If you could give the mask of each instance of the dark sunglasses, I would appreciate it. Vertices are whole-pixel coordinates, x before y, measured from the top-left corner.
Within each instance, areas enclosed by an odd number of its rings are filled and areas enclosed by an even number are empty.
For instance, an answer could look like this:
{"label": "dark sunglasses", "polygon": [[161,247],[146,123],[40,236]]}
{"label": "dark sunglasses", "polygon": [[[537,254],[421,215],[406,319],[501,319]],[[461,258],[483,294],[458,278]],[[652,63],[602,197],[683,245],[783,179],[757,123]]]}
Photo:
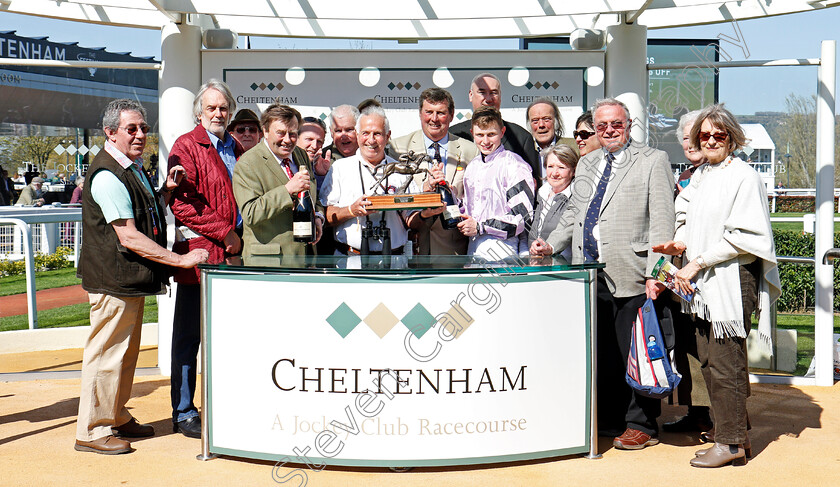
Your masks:
{"label": "dark sunglasses", "polygon": [[595,127],[597,132],[605,132],[610,125],[614,130],[620,130],[625,128],[625,121],[617,120],[607,123],[600,123]]}
{"label": "dark sunglasses", "polygon": [[716,141],[721,143],[725,141],[730,135],[726,132],[717,132],[713,134],[706,132],[699,132],[699,138],[701,142],[707,142],[710,138],[714,138]]}
{"label": "dark sunglasses", "polygon": [[243,134],[247,132],[249,133],[253,133],[255,134],[259,132],[259,130],[257,127],[249,126],[244,126],[240,125],[234,129],[237,134]]}
{"label": "dark sunglasses", "polygon": [[145,135],[149,132],[151,128],[148,124],[143,123],[139,125],[139,126],[135,124],[131,124],[125,127],[117,127],[122,129],[130,135],[135,135],[139,128]]}
{"label": "dark sunglasses", "polygon": [[324,130],[326,130],[326,125],[324,121],[319,118],[309,116],[303,118],[303,123],[313,123],[318,125]]}
{"label": "dark sunglasses", "polygon": [[577,130],[573,132],[574,139],[575,138],[579,138],[582,140],[586,140],[590,137],[596,134],[593,132],[582,130],[577,131]]}

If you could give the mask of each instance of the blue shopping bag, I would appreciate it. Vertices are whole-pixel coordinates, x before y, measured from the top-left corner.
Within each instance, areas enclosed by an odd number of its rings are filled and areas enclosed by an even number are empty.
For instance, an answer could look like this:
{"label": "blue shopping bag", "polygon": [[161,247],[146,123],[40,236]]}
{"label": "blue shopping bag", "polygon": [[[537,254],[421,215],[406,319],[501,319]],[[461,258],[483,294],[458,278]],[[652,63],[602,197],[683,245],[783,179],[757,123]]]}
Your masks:
{"label": "blue shopping bag", "polygon": [[652,299],[647,299],[639,309],[632,328],[630,350],[627,363],[625,380],[634,390],[645,396],[656,398],[663,398],[669,396],[680,382],[681,376],[676,370],[672,351],[667,349],[656,313]]}

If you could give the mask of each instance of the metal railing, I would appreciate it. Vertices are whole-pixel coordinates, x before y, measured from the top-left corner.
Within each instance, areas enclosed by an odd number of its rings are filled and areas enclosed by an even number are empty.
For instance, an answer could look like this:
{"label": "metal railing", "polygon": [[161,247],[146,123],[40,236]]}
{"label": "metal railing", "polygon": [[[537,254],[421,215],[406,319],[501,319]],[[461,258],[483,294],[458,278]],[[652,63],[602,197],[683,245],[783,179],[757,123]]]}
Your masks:
{"label": "metal railing", "polygon": [[[32,227],[55,227],[53,232],[56,236],[56,244],[60,238],[60,232],[57,224],[63,224],[67,222],[81,222],[82,215],[81,208],[43,207],[38,208],[28,207],[5,207],[0,210],[0,227],[11,225],[15,226],[21,234],[20,242],[26,270],[28,320],[30,329],[37,328],[37,312],[34,261],[33,234]],[[74,260],[78,262],[79,241],[80,231],[76,224],[73,233]]]}

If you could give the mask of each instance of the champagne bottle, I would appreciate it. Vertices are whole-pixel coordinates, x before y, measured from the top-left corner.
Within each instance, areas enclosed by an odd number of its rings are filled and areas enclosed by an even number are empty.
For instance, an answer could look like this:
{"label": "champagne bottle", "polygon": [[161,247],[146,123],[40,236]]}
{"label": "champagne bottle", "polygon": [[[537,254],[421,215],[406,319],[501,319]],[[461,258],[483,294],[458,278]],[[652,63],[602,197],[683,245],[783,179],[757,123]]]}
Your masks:
{"label": "champagne bottle", "polygon": [[315,241],[316,232],[315,227],[314,209],[309,195],[309,191],[303,191],[298,194],[297,203],[293,210],[293,232],[294,242],[311,243]]}
{"label": "champagne bottle", "polygon": [[441,181],[437,186],[437,192],[441,195],[441,200],[445,206],[444,212],[440,216],[440,220],[443,228],[448,230],[457,228],[457,224],[462,221],[460,208],[451,189],[446,181]]}

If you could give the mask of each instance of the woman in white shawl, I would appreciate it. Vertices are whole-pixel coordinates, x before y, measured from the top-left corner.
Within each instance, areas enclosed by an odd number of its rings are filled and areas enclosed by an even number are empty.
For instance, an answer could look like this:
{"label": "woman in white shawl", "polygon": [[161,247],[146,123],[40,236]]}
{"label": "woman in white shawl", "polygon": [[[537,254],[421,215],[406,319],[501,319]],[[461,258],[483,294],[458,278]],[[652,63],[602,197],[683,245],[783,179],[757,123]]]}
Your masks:
{"label": "woman in white shawl", "polygon": [[697,345],[704,377],[710,396],[715,427],[708,435],[715,442],[713,447],[698,451],[690,464],[699,467],[719,467],[730,463],[744,465],[749,454],[746,400],[750,392],[745,341],[751,327],[752,311],[759,317],[759,341],[770,349],[770,305],[780,296],[780,284],[765,187],[759,175],[746,163],[731,155],[747,144],[744,132],[732,114],[721,105],[713,105],[701,111],[691,130],[691,144],[700,149],[708,162],[695,171],[688,186],[678,196],[676,202],[676,229],[674,241],[654,246],[653,251],[675,255],[685,252],[684,262],[688,262],[676,275],[677,285],[685,292],[692,293],[691,281],[695,281],[698,290],[690,303],[683,302],[683,311],[694,316]]}

